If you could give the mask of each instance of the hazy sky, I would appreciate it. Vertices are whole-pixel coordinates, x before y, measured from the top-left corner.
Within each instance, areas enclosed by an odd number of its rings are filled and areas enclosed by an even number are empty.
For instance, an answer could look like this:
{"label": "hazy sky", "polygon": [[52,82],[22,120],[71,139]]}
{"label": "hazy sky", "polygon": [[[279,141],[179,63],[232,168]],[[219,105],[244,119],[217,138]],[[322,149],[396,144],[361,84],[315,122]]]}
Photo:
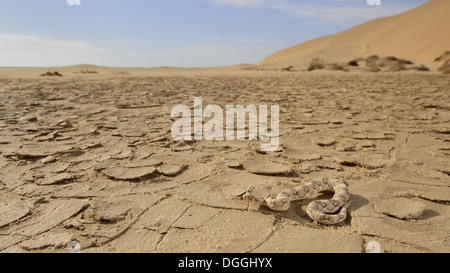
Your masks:
{"label": "hazy sky", "polygon": [[66,0],[0,0],[0,66],[60,66],[86,63],[109,66],[134,67],[176,66],[185,67],[222,66],[244,63],[256,63],[274,52],[311,39],[341,31],[374,18],[401,13],[424,3],[429,0],[381,0],[381,6],[369,6],[366,0],[169,0],[80,0],[81,5],[69,6]]}

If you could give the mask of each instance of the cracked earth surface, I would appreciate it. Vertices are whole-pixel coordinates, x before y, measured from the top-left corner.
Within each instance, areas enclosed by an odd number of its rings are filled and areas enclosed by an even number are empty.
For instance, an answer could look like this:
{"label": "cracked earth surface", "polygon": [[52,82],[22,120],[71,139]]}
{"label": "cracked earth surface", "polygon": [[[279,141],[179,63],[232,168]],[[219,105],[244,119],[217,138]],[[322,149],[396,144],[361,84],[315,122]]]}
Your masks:
{"label": "cracked earth surface", "polygon": [[[48,78],[29,76],[0,77],[0,252],[70,252],[65,248],[70,241],[79,241],[82,252],[368,252],[366,246],[372,241],[379,242],[383,252],[450,252],[450,78],[444,75],[417,73],[290,73],[241,71],[206,73],[115,72],[106,69],[97,75],[82,76],[62,70],[64,77]],[[193,96],[203,97],[203,106],[214,104],[225,109],[225,105],[280,105],[280,145],[277,151],[264,153],[251,141],[173,141],[170,132],[172,124],[171,109],[179,103],[193,107]],[[249,188],[259,195],[276,195],[284,189],[321,177],[344,178],[349,185],[352,201],[347,219],[341,224],[329,226],[311,222],[304,209],[312,199],[294,202],[288,212],[274,212],[239,199]],[[314,198],[330,198],[332,194],[324,193]]]}

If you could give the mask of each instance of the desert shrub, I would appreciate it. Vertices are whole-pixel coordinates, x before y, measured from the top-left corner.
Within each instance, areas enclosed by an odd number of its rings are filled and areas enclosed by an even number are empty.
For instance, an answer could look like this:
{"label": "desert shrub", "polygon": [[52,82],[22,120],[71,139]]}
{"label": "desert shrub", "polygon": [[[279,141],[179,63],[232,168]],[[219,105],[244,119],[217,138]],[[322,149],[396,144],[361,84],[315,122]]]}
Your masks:
{"label": "desert shrub", "polygon": [[440,71],[445,74],[450,74],[450,59],[449,59],[439,68],[439,72]]}
{"label": "desert shrub", "polygon": [[402,64],[404,63],[393,61],[395,62],[382,62],[382,63],[380,67],[386,67],[388,71],[392,71],[395,72],[399,71],[406,70],[405,64]]}
{"label": "desert shrub", "polygon": [[[415,64],[412,61],[398,58],[393,57],[396,59],[394,61],[392,58],[391,62],[389,59],[385,58],[386,64],[387,67],[394,71],[408,70],[407,65],[410,65]],[[420,71],[428,71],[424,69],[426,68],[426,67],[422,65],[422,66],[411,68],[412,69],[416,69]]]}
{"label": "desert shrub", "polygon": [[325,63],[322,59],[318,58],[313,58],[310,63],[307,69],[307,71],[311,71],[319,69],[324,69],[325,67]]}
{"label": "desert shrub", "polygon": [[392,56],[389,56],[384,58],[384,60],[387,62],[395,62],[403,64],[412,64],[414,63],[408,60],[402,59]]}
{"label": "desert shrub", "polygon": [[326,68],[330,70],[337,70],[344,71],[348,71],[348,69],[345,64],[341,64],[336,62],[332,63],[330,63],[326,64]]}
{"label": "desert shrub", "polygon": [[294,66],[289,66],[281,69],[283,70],[281,71],[291,71],[293,67]]}
{"label": "desert shrub", "polygon": [[319,58],[313,58],[310,63],[307,69],[307,71],[310,71],[322,69],[332,70],[349,71],[348,66],[346,63],[342,63],[334,62],[328,63],[325,61]]}
{"label": "desert shrub", "polygon": [[412,61],[400,59],[400,61],[407,65],[414,64]]}
{"label": "desert shrub", "polygon": [[411,61],[395,57],[396,56],[390,56],[383,58],[381,58],[377,55],[373,55],[365,59],[366,67],[373,68],[377,68],[379,69],[384,68],[388,71],[399,71],[411,69],[416,69],[422,71],[426,71],[424,67],[409,68],[406,66],[414,64],[413,63],[412,61]]}
{"label": "desert shrub", "polygon": [[47,72],[43,74],[40,75],[43,76],[58,76],[62,77],[63,75],[57,71],[51,72],[53,71],[48,71],[50,72]]}
{"label": "desert shrub", "polygon": [[367,67],[373,67],[377,66],[377,64],[380,59],[378,55],[374,55],[370,56],[365,59],[365,63]]}
{"label": "desert shrub", "polygon": [[397,61],[399,60],[395,57],[393,56],[392,56],[385,57],[385,60],[388,61]]}
{"label": "desert shrub", "polygon": [[99,72],[92,70],[91,70],[81,70],[80,73],[83,74],[94,74]]}
{"label": "desert shrub", "polygon": [[351,60],[353,61],[349,61],[348,64],[350,66],[359,66],[357,61],[355,60]]}
{"label": "desert shrub", "polygon": [[450,51],[446,51],[446,52],[434,60],[436,62],[445,61],[442,65],[438,70],[445,74],[450,74]]}
{"label": "desert shrub", "polygon": [[413,67],[411,68],[419,71],[430,71],[430,69],[424,65],[422,64],[419,66]]}
{"label": "desert shrub", "polygon": [[445,51],[447,52],[443,52],[445,53],[435,59],[434,62],[443,61],[448,58],[450,57],[450,51]]}
{"label": "desert shrub", "polygon": [[400,64],[409,65],[414,64],[412,61],[403,59],[396,58],[395,62],[399,63]]}

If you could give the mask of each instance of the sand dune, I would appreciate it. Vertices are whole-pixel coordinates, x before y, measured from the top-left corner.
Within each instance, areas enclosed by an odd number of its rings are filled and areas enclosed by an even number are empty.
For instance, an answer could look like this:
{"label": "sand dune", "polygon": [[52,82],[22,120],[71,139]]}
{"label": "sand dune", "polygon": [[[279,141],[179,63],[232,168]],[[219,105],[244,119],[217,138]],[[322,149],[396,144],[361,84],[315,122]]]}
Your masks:
{"label": "sand dune", "polygon": [[435,69],[440,63],[432,62],[450,48],[450,17],[447,13],[450,9],[450,0],[433,0],[414,9],[398,15],[376,19],[362,24],[342,32],[312,40],[277,52],[263,60],[254,66],[260,68],[271,69],[292,66],[301,70],[315,57],[335,62],[346,62],[359,57],[366,57],[376,54],[382,56],[394,56],[412,61],[419,64],[424,64]]}

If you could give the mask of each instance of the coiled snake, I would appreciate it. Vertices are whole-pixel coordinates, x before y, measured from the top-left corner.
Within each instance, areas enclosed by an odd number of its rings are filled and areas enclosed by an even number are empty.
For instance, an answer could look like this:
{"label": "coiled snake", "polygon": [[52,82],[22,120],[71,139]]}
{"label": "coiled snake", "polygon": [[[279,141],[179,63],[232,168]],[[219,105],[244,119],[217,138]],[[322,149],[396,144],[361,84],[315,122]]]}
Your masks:
{"label": "coiled snake", "polygon": [[[285,211],[289,209],[291,201],[302,200],[311,197],[320,192],[327,191],[333,191],[335,194],[330,200],[317,200],[310,203],[307,207],[306,212],[311,219],[323,224],[336,224],[345,220],[347,215],[347,209],[351,202],[349,200],[350,194],[346,183],[342,180],[330,178],[320,178],[309,181],[305,185],[285,190],[278,195],[275,199],[270,197],[264,198],[261,197],[249,192],[243,195],[243,199],[247,201],[261,204],[266,206],[275,211]],[[339,210],[340,210],[338,214],[332,214]]]}

